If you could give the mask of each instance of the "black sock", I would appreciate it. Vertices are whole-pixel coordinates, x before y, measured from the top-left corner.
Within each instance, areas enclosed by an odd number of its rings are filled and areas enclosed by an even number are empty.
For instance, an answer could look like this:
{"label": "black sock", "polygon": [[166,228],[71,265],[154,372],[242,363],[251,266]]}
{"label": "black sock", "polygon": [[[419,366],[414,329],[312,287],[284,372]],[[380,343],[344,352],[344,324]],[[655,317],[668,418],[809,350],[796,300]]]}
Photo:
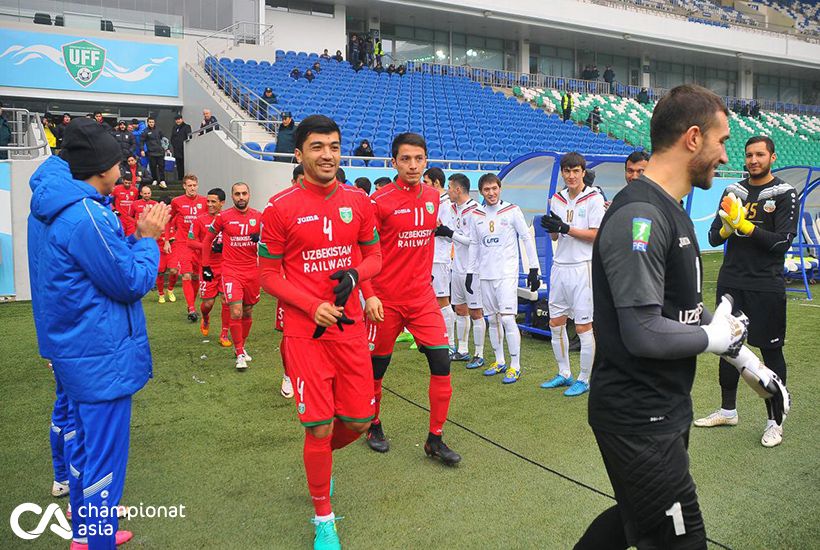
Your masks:
{"label": "black sock", "polygon": [[439,443],[439,445],[442,441],[442,436],[438,435],[428,432],[428,436],[427,441],[429,443]]}
{"label": "black sock", "polygon": [[726,410],[732,410],[736,409],[736,400],[737,388],[725,389],[721,388],[721,407]]}

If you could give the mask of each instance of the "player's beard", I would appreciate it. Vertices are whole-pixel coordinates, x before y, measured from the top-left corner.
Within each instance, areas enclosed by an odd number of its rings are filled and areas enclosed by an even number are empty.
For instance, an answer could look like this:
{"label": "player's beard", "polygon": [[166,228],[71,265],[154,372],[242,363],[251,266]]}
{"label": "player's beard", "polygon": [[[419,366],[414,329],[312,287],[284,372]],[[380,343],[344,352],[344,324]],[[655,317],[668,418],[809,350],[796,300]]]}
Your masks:
{"label": "player's beard", "polygon": [[248,205],[248,201],[235,201],[234,204],[237,209],[241,211],[245,210],[246,209]]}
{"label": "player's beard", "polygon": [[[771,172],[771,164],[768,165],[761,168],[759,173],[755,175],[750,173],[751,179],[756,180],[767,179]],[[747,170],[748,172],[748,167]]]}
{"label": "player's beard", "polygon": [[715,168],[713,161],[710,161],[705,155],[701,154],[694,157],[689,163],[687,167],[688,176],[690,181],[693,186],[702,189],[707,190],[711,188],[713,181]]}

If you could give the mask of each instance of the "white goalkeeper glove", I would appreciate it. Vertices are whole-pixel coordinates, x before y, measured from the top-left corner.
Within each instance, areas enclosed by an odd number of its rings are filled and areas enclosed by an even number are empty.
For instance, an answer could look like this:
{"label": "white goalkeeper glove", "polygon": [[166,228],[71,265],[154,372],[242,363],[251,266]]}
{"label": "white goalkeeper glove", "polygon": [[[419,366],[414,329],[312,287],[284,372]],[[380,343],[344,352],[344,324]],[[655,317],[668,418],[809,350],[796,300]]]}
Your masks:
{"label": "white goalkeeper glove", "polygon": [[732,314],[733,301],[727,293],[722,298],[714,313],[711,323],[700,327],[706,332],[708,343],[705,351],[729,357],[736,357],[748,334],[748,318],[741,312],[736,316]]}
{"label": "white goalkeeper glove", "polygon": [[741,346],[738,354],[735,358],[724,356],[724,358],[737,369],[743,379],[756,393],[770,404],[774,419],[777,424],[781,426],[790,409],[791,401],[790,395],[785,385],[774,372],[767,368],[753,352],[745,346]]}

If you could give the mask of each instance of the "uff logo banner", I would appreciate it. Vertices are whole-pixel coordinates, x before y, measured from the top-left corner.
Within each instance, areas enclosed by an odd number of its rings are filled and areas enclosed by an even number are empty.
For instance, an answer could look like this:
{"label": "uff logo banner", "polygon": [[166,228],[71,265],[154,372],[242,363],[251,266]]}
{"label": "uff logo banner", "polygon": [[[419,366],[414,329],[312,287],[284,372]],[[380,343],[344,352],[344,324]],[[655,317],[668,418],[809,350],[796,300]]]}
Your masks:
{"label": "uff logo banner", "polygon": [[5,29],[0,35],[0,86],[130,94],[178,97],[179,93],[179,54],[177,46],[154,43],[60,34],[29,32]]}

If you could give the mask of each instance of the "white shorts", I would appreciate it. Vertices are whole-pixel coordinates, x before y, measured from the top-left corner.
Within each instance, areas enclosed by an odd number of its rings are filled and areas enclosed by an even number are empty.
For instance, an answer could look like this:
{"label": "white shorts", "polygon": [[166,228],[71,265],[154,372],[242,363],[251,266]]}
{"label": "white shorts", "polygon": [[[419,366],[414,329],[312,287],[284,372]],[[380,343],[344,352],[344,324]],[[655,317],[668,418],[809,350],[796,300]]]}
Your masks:
{"label": "white shorts", "polygon": [[565,265],[553,264],[550,276],[549,309],[551,318],[566,316],[573,319],[576,324],[587,324],[593,322],[593,306],[591,280],[591,262],[584,262],[579,264]]}
{"label": "white shorts", "polygon": [[484,315],[507,314],[516,314],[518,309],[518,298],[517,294],[518,286],[518,282],[516,278],[507,278],[505,279],[481,280],[481,293]]}
{"label": "white shorts", "polygon": [[432,285],[437,298],[448,297],[450,296],[451,276],[451,272],[449,264],[439,263],[433,263],[432,274],[433,277]]}
{"label": "white shorts", "polygon": [[451,304],[456,305],[466,304],[469,309],[482,309],[481,296],[481,286],[478,278],[475,274],[471,285],[472,294],[468,293],[466,289],[466,274],[457,273],[453,271],[451,277]]}

